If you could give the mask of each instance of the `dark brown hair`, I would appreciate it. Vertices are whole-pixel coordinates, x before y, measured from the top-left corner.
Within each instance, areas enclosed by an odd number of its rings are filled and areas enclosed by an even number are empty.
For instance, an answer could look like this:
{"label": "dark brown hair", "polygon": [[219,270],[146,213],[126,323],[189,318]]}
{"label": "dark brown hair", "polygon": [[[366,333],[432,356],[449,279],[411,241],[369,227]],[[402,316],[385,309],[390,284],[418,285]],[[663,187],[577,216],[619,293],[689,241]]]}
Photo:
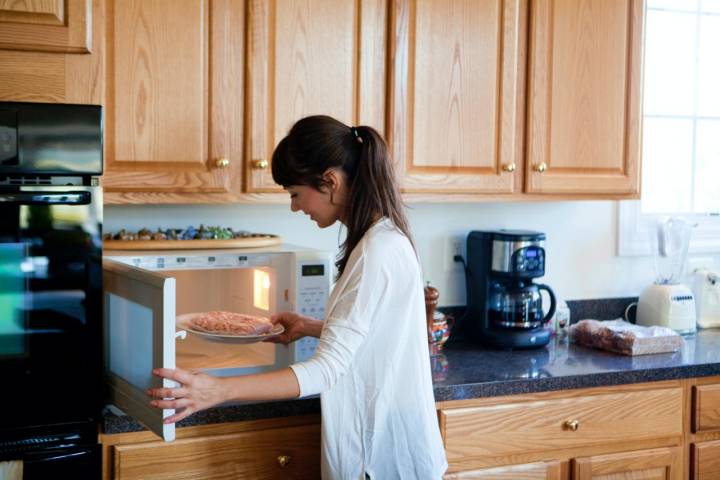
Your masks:
{"label": "dark brown hair", "polygon": [[304,118],[295,123],[286,137],[280,141],[272,156],[272,173],[274,181],[286,188],[295,185],[306,185],[321,191],[327,186],[322,178],[327,169],[338,168],[344,171],[349,191],[346,201],[344,218],[348,234],[342,245],[336,264],[339,274],[343,272],[351,253],[368,229],[381,217],[388,217],[393,223],[413,244],[386,144],[378,132],[370,126],[350,127],[328,116],[317,115]]}

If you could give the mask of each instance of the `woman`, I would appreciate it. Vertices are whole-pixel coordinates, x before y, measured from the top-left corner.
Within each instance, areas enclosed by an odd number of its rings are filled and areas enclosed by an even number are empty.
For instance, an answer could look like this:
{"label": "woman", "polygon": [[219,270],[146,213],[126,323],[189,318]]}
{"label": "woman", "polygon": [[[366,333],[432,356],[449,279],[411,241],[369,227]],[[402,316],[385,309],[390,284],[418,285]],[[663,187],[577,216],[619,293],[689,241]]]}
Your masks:
{"label": "woman", "polygon": [[435,411],[426,332],[422,277],[385,143],[375,130],[367,126],[349,127],[327,116],[311,116],[298,121],[276,148],[272,161],[273,179],[291,195],[291,211],[304,211],[321,229],[342,221],[348,231],[337,261],[338,280],[329,299],[324,322],[286,311],[273,316],[272,321],[285,326],[285,332],[274,340],[286,344],[308,335],[320,338],[313,358],[272,373],[220,378],[197,372],[161,369],[153,373],[180,382],[180,388],[148,390],[153,407],[179,409],[166,423],[176,422],[193,413],[227,401],[274,400],[321,394],[322,426],[322,471],[324,479],[440,479],[447,466]]}

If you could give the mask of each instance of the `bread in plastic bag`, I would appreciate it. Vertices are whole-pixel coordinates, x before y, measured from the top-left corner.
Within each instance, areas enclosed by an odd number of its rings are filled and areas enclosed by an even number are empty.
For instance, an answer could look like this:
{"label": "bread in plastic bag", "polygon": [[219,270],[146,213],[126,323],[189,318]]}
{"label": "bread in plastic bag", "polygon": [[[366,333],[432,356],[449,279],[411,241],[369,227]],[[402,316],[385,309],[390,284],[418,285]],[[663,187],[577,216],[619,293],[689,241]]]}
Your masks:
{"label": "bread in plastic bag", "polygon": [[619,319],[610,321],[582,320],[569,328],[569,337],[572,342],[589,347],[627,355],[640,355],[657,353],[674,352],[682,348],[684,341],[680,335],[669,328],[657,326],[647,327],[633,324]]}

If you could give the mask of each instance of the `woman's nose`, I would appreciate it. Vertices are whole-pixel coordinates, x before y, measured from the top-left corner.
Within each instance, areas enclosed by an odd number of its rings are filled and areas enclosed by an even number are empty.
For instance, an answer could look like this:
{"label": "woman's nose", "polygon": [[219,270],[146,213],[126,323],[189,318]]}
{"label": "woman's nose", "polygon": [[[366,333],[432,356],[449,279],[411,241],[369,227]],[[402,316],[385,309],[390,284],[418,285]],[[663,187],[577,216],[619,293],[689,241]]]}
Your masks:
{"label": "woman's nose", "polygon": [[294,203],[296,202],[291,202],[290,209],[291,207],[291,212],[295,212],[299,211],[299,207]]}

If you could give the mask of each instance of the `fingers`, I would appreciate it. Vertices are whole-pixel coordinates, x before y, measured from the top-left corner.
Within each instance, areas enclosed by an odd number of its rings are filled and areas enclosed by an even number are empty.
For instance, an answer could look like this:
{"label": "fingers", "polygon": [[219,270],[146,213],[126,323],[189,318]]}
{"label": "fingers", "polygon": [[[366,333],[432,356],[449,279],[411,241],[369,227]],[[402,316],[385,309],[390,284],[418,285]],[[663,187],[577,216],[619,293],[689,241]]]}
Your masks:
{"label": "fingers", "polygon": [[286,327],[290,324],[292,324],[294,320],[297,316],[297,314],[287,311],[279,312],[274,314],[270,317],[270,321],[274,324],[280,323]]}
{"label": "fingers", "polygon": [[152,373],[157,376],[177,381],[177,382],[182,384],[187,385],[191,383],[194,375],[190,372],[180,369],[173,369],[159,368],[157,369],[153,369]]}
{"label": "fingers", "polygon": [[152,400],[150,403],[151,406],[162,409],[177,409],[187,407],[192,404],[192,400],[185,398],[169,400]]}
{"label": "fingers", "polygon": [[162,420],[164,424],[170,424],[178,422],[191,415],[194,411],[188,407],[178,411],[173,415]]}
{"label": "fingers", "polygon": [[153,389],[148,389],[146,392],[148,396],[156,398],[179,398],[186,397],[189,392],[186,388],[155,388]]}

